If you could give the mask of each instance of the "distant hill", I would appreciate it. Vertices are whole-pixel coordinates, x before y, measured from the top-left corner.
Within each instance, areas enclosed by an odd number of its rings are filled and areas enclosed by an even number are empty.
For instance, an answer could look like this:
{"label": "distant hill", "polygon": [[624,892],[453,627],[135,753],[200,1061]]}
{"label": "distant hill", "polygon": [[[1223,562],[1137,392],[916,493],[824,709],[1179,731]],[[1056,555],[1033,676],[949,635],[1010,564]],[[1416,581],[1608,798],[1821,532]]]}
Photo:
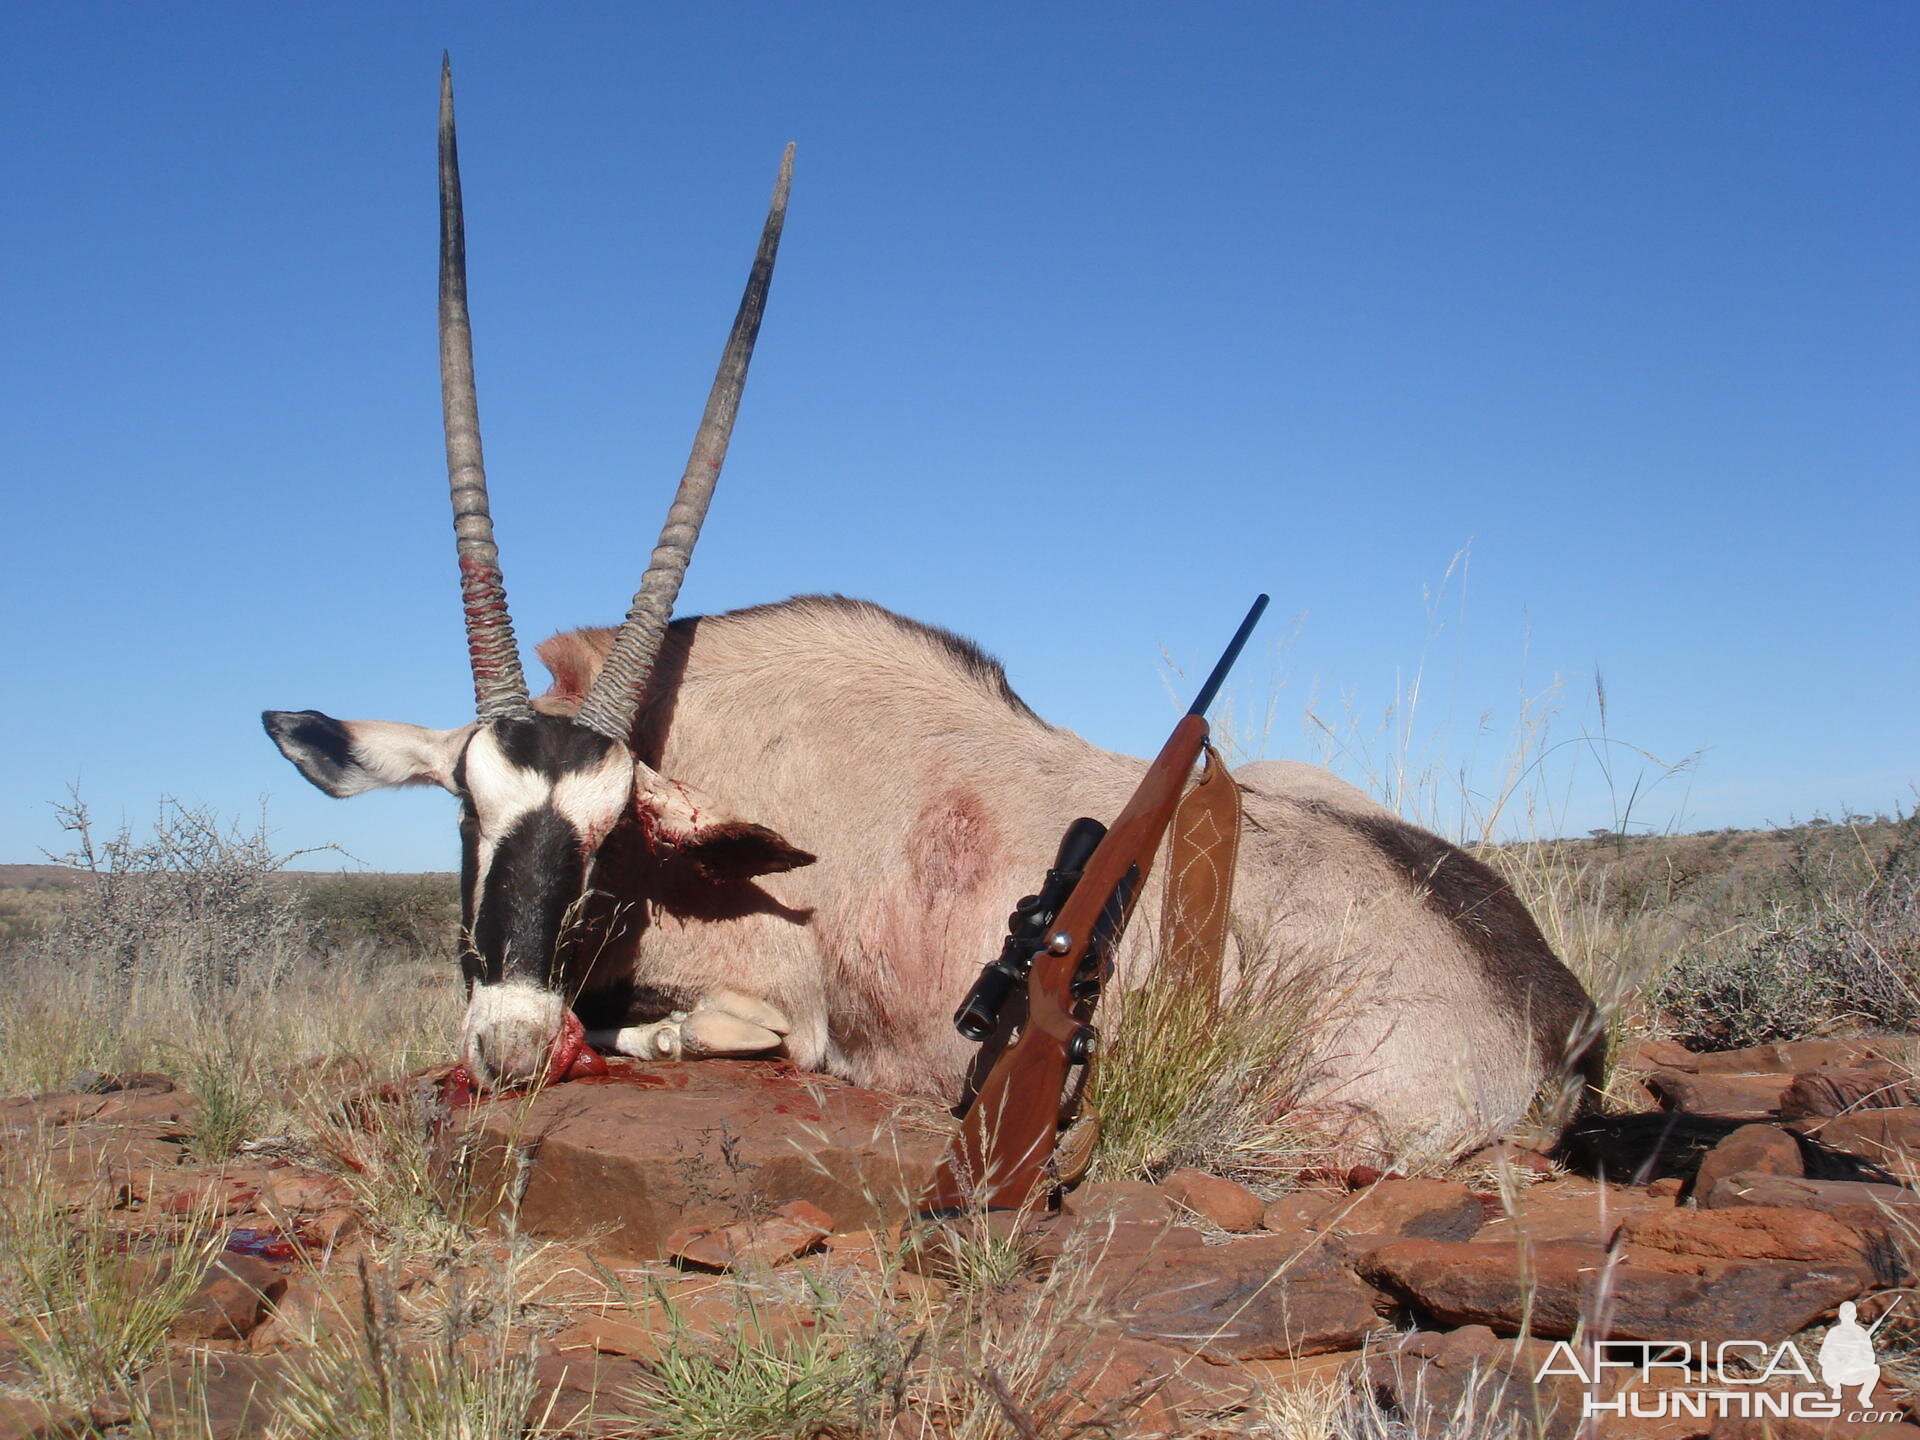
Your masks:
{"label": "distant hill", "polygon": [[61,890],[74,888],[85,883],[89,877],[87,872],[56,864],[0,864],[0,890]]}

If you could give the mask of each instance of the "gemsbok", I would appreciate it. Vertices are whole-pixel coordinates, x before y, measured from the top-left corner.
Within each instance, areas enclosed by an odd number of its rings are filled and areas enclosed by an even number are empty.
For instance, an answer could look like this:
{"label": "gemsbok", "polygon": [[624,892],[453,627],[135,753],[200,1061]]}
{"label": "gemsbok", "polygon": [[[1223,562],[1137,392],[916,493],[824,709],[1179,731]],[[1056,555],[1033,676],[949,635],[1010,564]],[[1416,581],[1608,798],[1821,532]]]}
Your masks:
{"label": "gemsbok", "polygon": [[[269,710],[265,728],[308,780],[335,797],[392,785],[438,784],[460,800],[462,965],[468,988],[461,1056],[481,1084],[502,1086],[538,1076],[573,1013],[597,1046],[650,1057],[783,1052],[798,1064],[894,1091],[955,1095],[974,1053],[949,1018],[1001,936],[1011,901],[1034,887],[1075,815],[1112,816],[1137,784],[1146,762],[1101,750],[1036,715],[1011,689],[999,664],[966,640],[862,601],[822,595],[668,621],[728,445],[781,238],[793,160],[788,147],[742,301],[666,524],[623,624],[556,635],[537,648],[554,679],[544,696],[530,697],[512,629],[489,514],[473,377],[451,78],[442,71],[440,337],[446,446],[477,717],[451,729]],[[1228,985],[1283,963],[1339,992],[1339,1014],[1320,1031],[1309,1108],[1365,1144],[1417,1133],[1467,1145],[1519,1119],[1545,1088],[1594,1079],[1603,1049],[1593,1005],[1509,887],[1487,866],[1313,766],[1267,761],[1238,769],[1244,809]],[[1158,899],[1149,893],[1118,962],[1118,984],[1138,983],[1148,967]]]}

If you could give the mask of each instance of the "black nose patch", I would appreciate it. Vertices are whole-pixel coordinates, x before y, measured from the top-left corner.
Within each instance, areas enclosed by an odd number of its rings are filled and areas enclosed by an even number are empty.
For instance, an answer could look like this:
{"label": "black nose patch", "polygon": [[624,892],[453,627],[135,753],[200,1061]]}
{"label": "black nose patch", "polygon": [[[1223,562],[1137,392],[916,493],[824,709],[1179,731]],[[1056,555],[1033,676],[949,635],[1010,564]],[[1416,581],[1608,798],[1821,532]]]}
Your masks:
{"label": "black nose patch", "polygon": [[520,817],[494,847],[482,887],[473,927],[473,944],[483,964],[487,983],[518,978],[542,985],[550,985],[559,938],[568,912],[581,895],[585,881],[585,864],[576,830],[552,806],[542,806]]}

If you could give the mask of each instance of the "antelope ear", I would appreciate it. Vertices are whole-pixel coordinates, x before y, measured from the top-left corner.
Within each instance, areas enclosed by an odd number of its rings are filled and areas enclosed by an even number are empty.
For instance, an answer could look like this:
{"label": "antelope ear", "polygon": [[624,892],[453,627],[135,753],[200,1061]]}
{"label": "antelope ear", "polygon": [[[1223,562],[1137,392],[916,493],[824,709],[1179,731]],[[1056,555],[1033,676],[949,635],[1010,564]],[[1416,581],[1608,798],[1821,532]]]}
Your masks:
{"label": "antelope ear", "polygon": [[452,773],[473,726],[441,731],[399,722],[338,720],[319,711],[262,712],[263,726],[276,745],[313,785],[339,799],[375,788],[433,783],[457,793]]}
{"label": "antelope ear", "polygon": [[795,869],[814,863],[817,857],[798,848],[768,827],[738,819],[699,789],[661,776],[643,765],[636,768],[635,806],[657,840],[675,851],[680,859],[692,865],[704,878],[716,881],[736,881]]}
{"label": "antelope ear", "polygon": [[557,711],[570,714],[577,710],[589,693],[611,647],[615,631],[600,627],[588,627],[551,636],[536,647],[536,653],[552,674],[553,681],[546,694],[539,698]]}

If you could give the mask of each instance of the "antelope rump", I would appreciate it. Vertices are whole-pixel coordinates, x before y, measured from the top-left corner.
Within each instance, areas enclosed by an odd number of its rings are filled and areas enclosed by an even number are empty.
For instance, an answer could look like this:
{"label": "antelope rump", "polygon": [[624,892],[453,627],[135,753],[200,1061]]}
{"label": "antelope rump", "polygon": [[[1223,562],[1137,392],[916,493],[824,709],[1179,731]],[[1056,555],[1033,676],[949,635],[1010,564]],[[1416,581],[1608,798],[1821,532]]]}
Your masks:
{"label": "antelope rump", "polygon": [[[536,1078],[574,1012],[596,1046],[649,1057],[784,1052],[799,1064],[883,1089],[955,1096],[974,1054],[949,1017],[1001,935],[1010,901],[1033,886],[1073,817],[1116,813],[1147,767],[1043,721],[1011,690],[999,665],[966,640],[862,601],[822,595],[670,622],[672,606],[725,454],[774,265],[792,170],[788,147],[744,297],[667,521],[625,623],[556,635],[537,648],[553,684],[532,698],[518,659],[489,518],[473,378],[450,74],[442,70],[440,342],[448,463],[477,716],[452,730],[269,710],[266,730],[307,779],[336,797],[386,785],[439,784],[461,800],[462,967],[469,989],[461,1056],[483,1085]],[[1267,761],[1236,770],[1244,807],[1228,965],[1236,989],[1283,965],[1341,997],[1322,1029],[1306,1106],[1355,1140],[1376,1145],[1417,1133],[1434,1143],[1469,1144],[1518,1120],[1545,1090],[1568,1095],[1596,1078],[1604,1047],[1594,1008],[1518,899],[1491,869],[1313,766]],[[1145,979],[1159,902],[1150,892],[1116,962],[1122,988]]]}

